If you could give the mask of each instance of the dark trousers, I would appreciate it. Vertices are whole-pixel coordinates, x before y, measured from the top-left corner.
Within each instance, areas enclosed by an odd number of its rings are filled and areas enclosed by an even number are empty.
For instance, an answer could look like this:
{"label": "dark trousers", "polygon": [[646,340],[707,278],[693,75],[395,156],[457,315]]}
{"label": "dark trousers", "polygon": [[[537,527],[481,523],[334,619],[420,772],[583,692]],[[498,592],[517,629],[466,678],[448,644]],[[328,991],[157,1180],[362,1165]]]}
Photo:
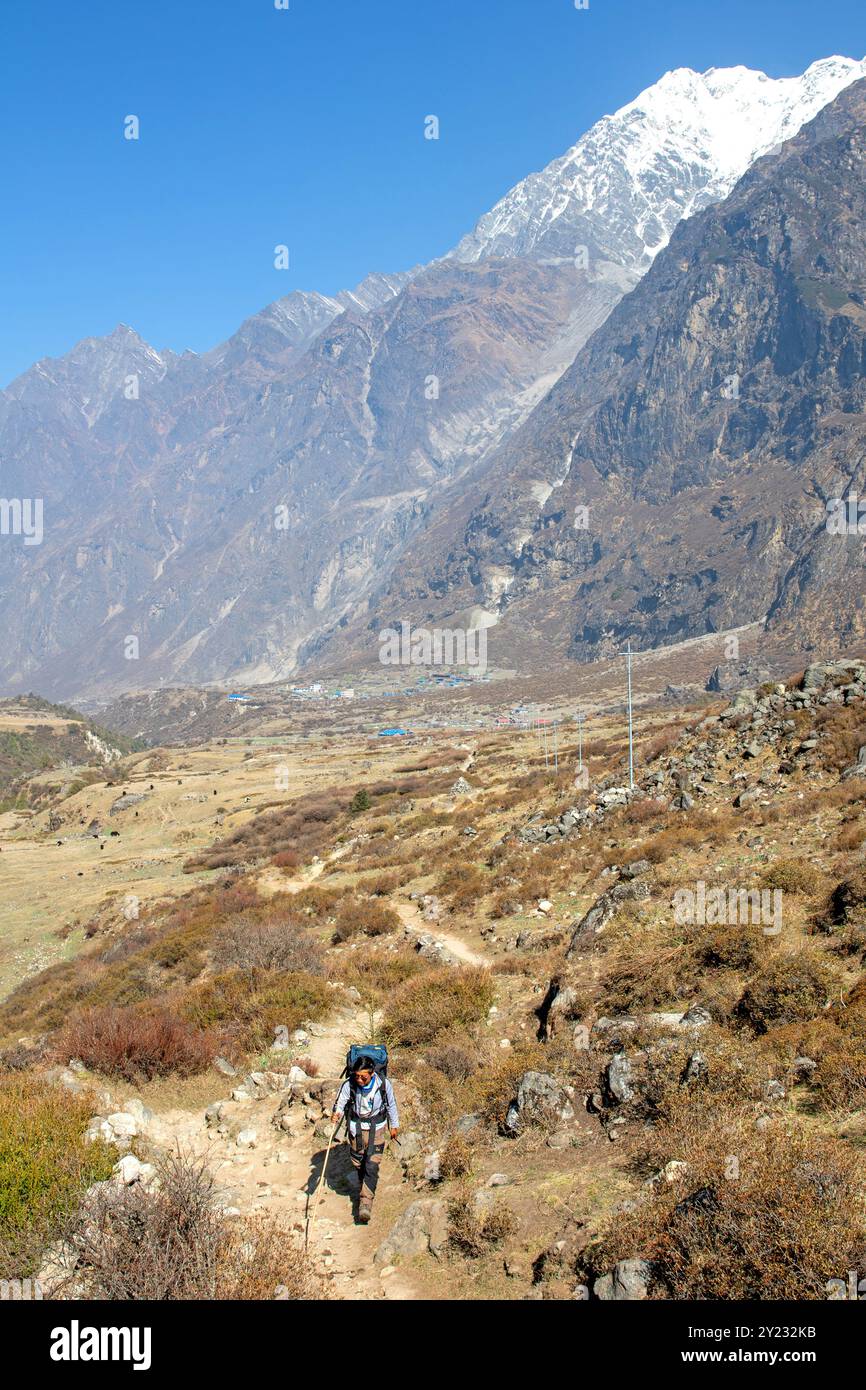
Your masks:
{"label": "dark trousers", "polygon": [[371,1203],[375,1195],[379,1177],[379,1171],[385,1143],[386,1127],[381,1125],[375,1132],[372,1144],[368,1147],[369,1130],[359,1130],[355,1135],[349,1134],[349,1145],[352,1164],[359,1176],[359,1184],[361,1200]]}

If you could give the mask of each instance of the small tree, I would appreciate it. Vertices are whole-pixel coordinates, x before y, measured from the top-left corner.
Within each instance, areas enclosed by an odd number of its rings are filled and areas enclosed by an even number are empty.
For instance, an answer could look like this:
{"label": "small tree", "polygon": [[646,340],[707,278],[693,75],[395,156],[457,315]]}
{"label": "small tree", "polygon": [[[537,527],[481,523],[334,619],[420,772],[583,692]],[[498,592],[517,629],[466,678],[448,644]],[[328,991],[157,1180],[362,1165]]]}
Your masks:
{"label": "small tree", "polygon": [[369,795],[365,788],[361,788],[355,794],[349,806],[349,811],[353,814],[355,814],[369,810],[371,804]]}

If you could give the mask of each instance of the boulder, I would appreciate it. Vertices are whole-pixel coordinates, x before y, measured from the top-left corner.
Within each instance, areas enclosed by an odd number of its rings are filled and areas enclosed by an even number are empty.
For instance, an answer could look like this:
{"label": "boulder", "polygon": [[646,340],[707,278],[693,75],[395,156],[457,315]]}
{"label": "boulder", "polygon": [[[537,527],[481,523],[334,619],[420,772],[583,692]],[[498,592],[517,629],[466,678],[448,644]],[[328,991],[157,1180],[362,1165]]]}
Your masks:
{"label": "boulder", "polygon": [[841,780],[858,779],[862,778],[866,780],[866,744],[860,747],[857,761],[853,764],[849,765],[841,774]]}
{"label": "boulder", "polygon": [[138,1137],[140,1130],[139,1120],[134,1115],[122,1110],[112,1114],[107,1117],[108,1124],[117,1138],[130,1139]]}
{"label": "boulder", "polygon": [[641,1301],[648,1298],[652,1277],[652,1266],[648,1261],[638,1258],[619,1261],[611,1272],[600,1277],[593,1285],[593,1292],[596,1298],[605,1301]]}
{"label": "boulder", "polygon": [[373,1258],[376,1265],[385,1266],[429,1252],[438,1258],[445,1252],[448,1238],[447,1210],[444,1201],[433,1199],[422,1199],[411,1204],[396,1221],[389,1234],[377,1249]]}
{"label": "boulder", "polygon": [[552,1075],[535,1071],[526,1071],[518,1081],[517,1096],[509,1105],[505,1121],[505,1131],[511,1135],[517,1135],[528,1124],[536,1123],[549,1125],[574,1119],[574,1111],[569,1095]]}
{"label": "boulder", "polygon": [[109,814],[114,815],[140,803],[147,799],[148,793],[125,793],[115,800],[110,807]]}
{"label": "boulder", "polygon": [[630,1101],[634,1095],[634,1090],[631,1084],[633,1073],[631,1062],[623,1051],[614,1056],[605,1071],[605,1082],[610,1096],[615,1103],[620,1104]]}
{"label": "boulder", "polygon": [[603,892],[589,910],[576,922],[571,925],[571,940],[566,954],[567,958],[576,954],[603,931],[623,904],[630,901],[644,901],[650,897],[649,885],[639,879],[629,881],[619,881]]}
{"label": "boulder", "polygon": [[141,1162],[138,1158],[131,1154],[127,1154],[114,1166],[113,1173],[117,1182],[122,1185],[129,1186],[135,1183],[141,1183],[145,1185],[153,1181],[156,1175],[156,1170],[153,1164]]}

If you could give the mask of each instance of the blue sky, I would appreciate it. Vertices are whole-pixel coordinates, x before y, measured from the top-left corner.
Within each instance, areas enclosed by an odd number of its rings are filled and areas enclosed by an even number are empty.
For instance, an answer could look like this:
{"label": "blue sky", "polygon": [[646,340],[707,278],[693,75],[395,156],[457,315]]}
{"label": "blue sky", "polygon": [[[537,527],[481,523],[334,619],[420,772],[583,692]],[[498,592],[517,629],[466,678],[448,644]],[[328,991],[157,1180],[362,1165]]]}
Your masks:
{"label": "blue sky", "polygon": [[[371,270],[404,269],[447,251],[511,185],[565,150],[600,116],[624,104],[671,67],[748,65],[786,76],[833,52],[862,58],[866,52],[863,0],[594,0],[581,12],[568,0],[289,0],[289,10],[275,10],[274,0],[85,0],[42,0],[5,9],[0,81],[4,209],[0,224],[0,385],[40,357],[64,353],[78,340],[128,322],[155,346],[204,350],[230,334],[243,318],[291,289],[335,290],[353,285]],[[124,140],[122,122],[131,113],[141,118],[140,140]],[[275,270],[273,248],[280,242],[290,247],[290,270]],[[440,140],[423,139],[424,117],[440,117]]]}

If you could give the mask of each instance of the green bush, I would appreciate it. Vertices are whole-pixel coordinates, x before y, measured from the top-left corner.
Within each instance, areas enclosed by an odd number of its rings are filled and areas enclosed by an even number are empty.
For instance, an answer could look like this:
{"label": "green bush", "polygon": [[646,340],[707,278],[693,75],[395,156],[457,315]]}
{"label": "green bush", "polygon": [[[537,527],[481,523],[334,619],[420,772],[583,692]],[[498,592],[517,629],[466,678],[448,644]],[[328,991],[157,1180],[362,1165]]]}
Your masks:
{"label": "green bush", "polygon": [[90,1144],[84,1137],[92,1107],[88,1102],[31,1074],[18,1073],[0,1078],[0,1270],[4,1278],[22,1278],[38,1269],[43,1248],[58,1236],[62,1224],[91,1184],[109,1177],[118,1153],[101,1139]]}
{"label": "green bush", "polygon": [[485,1019],[494,999],[493,985],[488,970],[449,967],[406,982],[397,990],[385,1014],[383,1030],[393,1046],[414,1046],[430,1043],[447,1029],[479,1023]]}

